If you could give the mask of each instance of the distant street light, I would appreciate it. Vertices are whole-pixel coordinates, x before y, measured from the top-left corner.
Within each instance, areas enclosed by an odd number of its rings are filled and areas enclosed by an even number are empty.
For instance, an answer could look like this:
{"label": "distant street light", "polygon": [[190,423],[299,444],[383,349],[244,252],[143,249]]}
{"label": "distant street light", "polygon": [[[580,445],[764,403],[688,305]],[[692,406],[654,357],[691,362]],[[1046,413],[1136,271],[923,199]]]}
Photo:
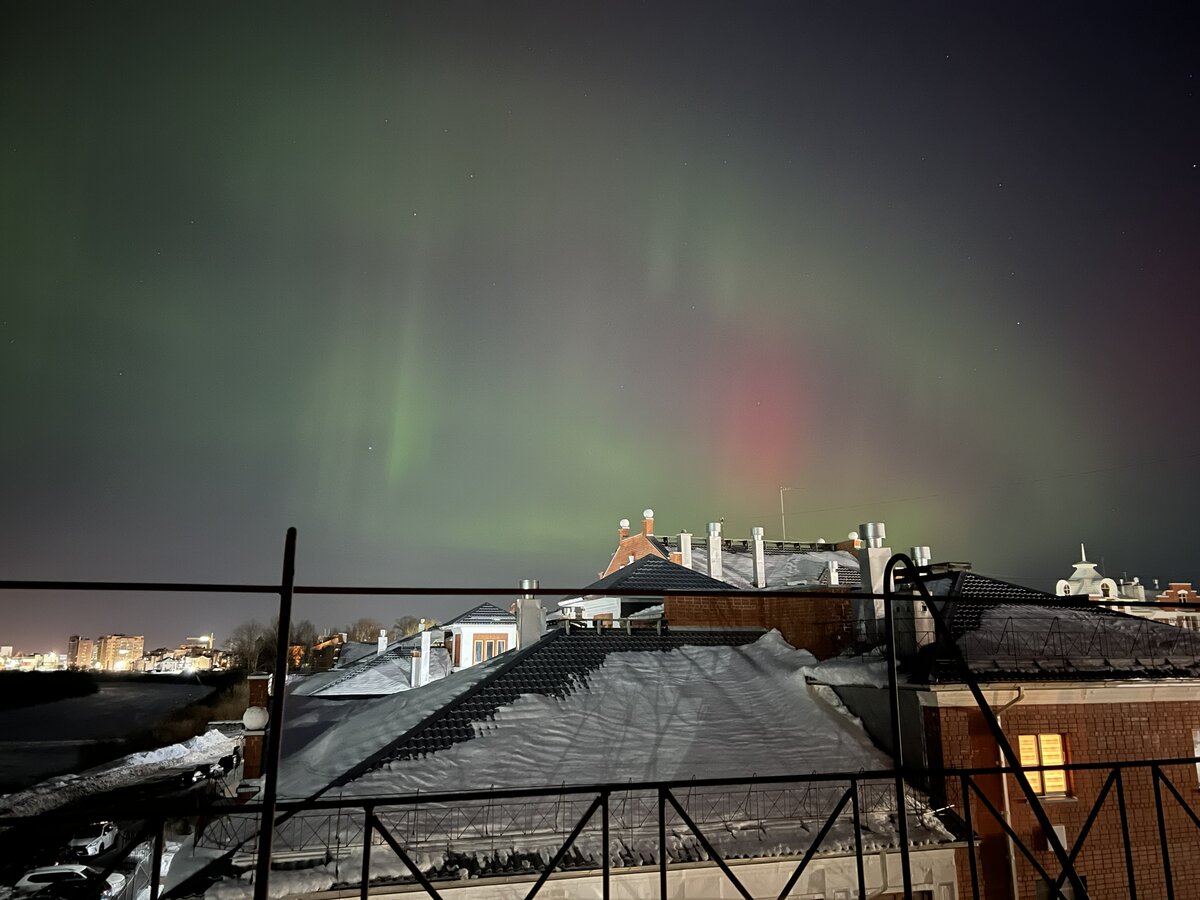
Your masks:
{"label": "distant street light", "polygon": [[786,515],[784,503],[784,496],[785,492],[793,490],[793,488],[781,486],[779,489],[781,520],[782,540],[787,541],[786,528]]}

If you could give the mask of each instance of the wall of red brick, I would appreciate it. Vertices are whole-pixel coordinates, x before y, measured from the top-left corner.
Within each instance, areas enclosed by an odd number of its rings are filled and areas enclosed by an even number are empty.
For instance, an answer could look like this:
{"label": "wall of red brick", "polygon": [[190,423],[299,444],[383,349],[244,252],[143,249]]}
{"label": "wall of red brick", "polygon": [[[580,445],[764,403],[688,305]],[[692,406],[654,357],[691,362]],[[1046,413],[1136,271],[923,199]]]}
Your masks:
{"label": "wall of red brick", "polygon": [[[1173,702],[1049,705],[1016,704],[1002,716],[1005,732],[1015,746],[1018,734],[1058,733],[1065,735],[1069,763],[1125,761],[1194,756],[1192,730],[1200,727],[1200,702]],[[925,708],[929,767],[987,767],[1000,765],[998,748],[979,711],[972,708]],[[1138,900],[1156,900],[1167,897],[1153,785],[1148,769],[1126,770],[1124,785]],[[1114,788],[1108,795],[1078,857],[1076,870],[1086,878],[1092,898],[1129,897],[1118,802]],[[1164,788],[1163,796],[1175,897],[1200,897],[1200,831]],[[976,798],[972,798],[972,816],[980,841],[978,858],[984,897],[1011,900],[1007,843],[998,823]],[[1109,771],[1073,772],[1070,799],[1048,799],[1045,805],[1051,824],[1065,826],[1068,848],[1078,838]],[[1007,775],[1013,827],[1041,865],[1056,876],[1058,870],[1029,806],[1013,777]],[[1200,808],[1200,787],[1195,766],[1183,765],[1163,769],[1188,803]],[[1018,896],[1034,898],[1040,877],[1017,848]],[[987,796],[1002,811],[1002,786],[998,775],[976,779]],[[960,898],[972,897],[967,852],[958,851]],[[939,786],[946,802],[961,814],[964,807],[957,781]]]}
{"label": "wall of red brick", "polygon": [[668,625],[723,627],[757,627],[777,629],[791,645],[808,650],[820,659],[834,657],[853,642],[853,614],[847,597],[833,595],[790,597],[780,597],[768,595],[733,595],[721,596],[670,597],[664,600],[664,615]]}

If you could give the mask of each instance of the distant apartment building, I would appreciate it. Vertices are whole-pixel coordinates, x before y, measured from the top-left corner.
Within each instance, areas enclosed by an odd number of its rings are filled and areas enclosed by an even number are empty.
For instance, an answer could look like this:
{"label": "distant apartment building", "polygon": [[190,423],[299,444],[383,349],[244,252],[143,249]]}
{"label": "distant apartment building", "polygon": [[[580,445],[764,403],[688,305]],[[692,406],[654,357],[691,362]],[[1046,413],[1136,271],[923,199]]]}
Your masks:
{"label": "distant apartment building", "polygon": [[102,636],[98,639],[96,656],[98,668],[103,671],[132,671],[135,663],[144,653],[144,635],[111,634]]}
{"label": "distant apartment building", "polygon": [[67,667],[71,669],[91,669],[96,661],[96,644],[90,637],[82,637],[78,635],[71,635],[68,640],[67,661]]}

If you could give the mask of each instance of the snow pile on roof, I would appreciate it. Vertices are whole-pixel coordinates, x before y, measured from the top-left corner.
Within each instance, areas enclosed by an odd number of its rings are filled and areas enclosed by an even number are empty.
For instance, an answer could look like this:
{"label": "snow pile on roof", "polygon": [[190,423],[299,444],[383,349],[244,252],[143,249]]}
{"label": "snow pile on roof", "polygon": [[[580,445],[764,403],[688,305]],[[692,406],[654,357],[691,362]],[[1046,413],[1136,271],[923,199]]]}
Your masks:
{"label": "snow pile on roof", "polygon": [[669,652],[613,653],[582,687],[563,698],[528,693],[498,711],[493,721],[476,725],[476,738],[421,759],[398,760],[345,786],[346,793],[378,795],[509,786],[706,778],[739,775],[795,774],[889,768],[890,759],[872,745],[865,733],[818,698],[805,686],[804,671],[818,662],[809,652],[792,648],[778,633],[769,633],[748,646],[685,647]]}
{"label": "snow pile on roof", "polygon": [[[859,570],[859,562],[853,553],[831,548],[827,550],[797,550],[793,552],[769,552],[764,555],[764,571],[768,590],[781,590],[791,586],[815,585],[823,583],[822,578],[830,562],[836,562],[840,569]],[[755,589],[753,553],[726,547],[722,555],[722,580],[738,588]],[[700,541],[693,547],[692,566],[698,572],[708,573],[708,559],[703,547],[705,541]]]}
{"label": "snow pile on roof", "polygon": [[279,788],[281,797],[304,798],[326,788],[329,784],[466,691],[510,659],[502,654],[485,663],[468,668],[418,688],[363,702],[328,699],[318,705],[322,698],[311,698],[298,715],[292,715],[285,705],[285,744],[291,731],[320,729],[317,735],[282,761]]}
{"label": "snow pile on roof", "polygon": [[232,753],[241,742],[214,729],[181,743],[141,753],[132,754],[115,761],[79,774],[59,776],[14,793],[0,796],[0,810],[13,815],[34,815],[75,801],[83,797],[132,785],[167,770],[188,768],[211,764]]}
{"label": "snow pile on roof", "polygon": [[[334,670],[341,677],[299,692],[315,696],[379,696],[411,690],[412,666],[417,660],[409,654],[380,656],[378,660],[350,673]],[[432,648],[430,656],[429,681],[442,679],[451,672],[452,666],[449,654],[444,648]]]}
{"label": "snow pile on roof", "polygon": [[[829,688],[805,683],[818,661],[808,651],[796,650],[773,632],[746,646],[685,646],[671,651],[610,653],[603,664],[564,697],[525,693],[477,728],[474,738],[421,758],[394,760],[336,790],[340,797],[426,794],[441,791],[709,778],[854,772],[889,769],[892,761],[874,746]],[[546,863],[594,797],[586,793],[504,800],[495,809],[488,799],[375,810],[424,871],[439,879],[529,873]],[[676,788],[675,794],[723,857],[763,857],[803,854],[842,797],[848,783],[788,783]],[[650,865],[657,860],[657,793],[622,791],[612,795],[611,857],[617,866]],[[893,782],[860,783],[861,839],[865,851],[895,847],[897,836]],[[361,814],[348,810],[335,821],[308,813],[278,827],[279,839],[294,848],[316,840],[343,847],[357,847]],[[272,896],[324,889],[358,876],[353,851],[336,862],[272,880]],[[913,844],[939,843],[950,839],[921,796],[910,790],[909,827]],[[707,854],[685,824],[669,809],[667,854],[675,862],[703,860]],[[594,869],[602,851],[599,816],[581,832],[567,865]],[[853,853],[856,833],[847,803],[821,847],[822,852]],[[372,876],[376,879],[409,877],[408,869],[384,846],[372,848]],[[252,892],[248,881],[226,882],[208,891],[214,900],[235,900]],[[334,731],[326,746],[356,746],[354,737]],[[408,717],[390,733],[403,732]]]}
{"label": "snow pile on roof", "polygon": [[[809,672],[810,677],[819,684],[842,686],[888,687],[887,660],[877,656],[865,655],[864,656],[831,658],[813,666]],[[907,680],[901,674],[900,681]]]}

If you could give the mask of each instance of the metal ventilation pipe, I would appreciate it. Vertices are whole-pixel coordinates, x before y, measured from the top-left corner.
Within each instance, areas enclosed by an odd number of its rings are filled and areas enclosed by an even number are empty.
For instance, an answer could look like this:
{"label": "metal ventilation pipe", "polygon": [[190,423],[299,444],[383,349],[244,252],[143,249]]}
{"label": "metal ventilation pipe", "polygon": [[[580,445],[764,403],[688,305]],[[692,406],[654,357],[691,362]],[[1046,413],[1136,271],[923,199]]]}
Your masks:
{"label": "metal ventilation pipe", "polygon": [[692,568],[692,549],[691,540],[692,536],[690,532],[685,530],[680,532],[678,540],[679,540],[681,563],[686,568]]}
{"label": "metal ventilation pipe", "polygon": [[755,587],[761,589],[766,587],[767,583],[765,568],[764,529],[760,527],[752,527],[753,556],[753,571]]}
{"label": "metal ventilation pipe", "polygon": [[859,526],[859,533],[868,548],[883,548],[886,537],[886,531],[885,524],[881,522],[865,523]]}
{"label": "metal ventilation pipe", "polygon": [[910,554],[913,561],[919,569],[923,569],[928,568],[931,564],[931,551],[929,546],[916,546],[911,548]]}

